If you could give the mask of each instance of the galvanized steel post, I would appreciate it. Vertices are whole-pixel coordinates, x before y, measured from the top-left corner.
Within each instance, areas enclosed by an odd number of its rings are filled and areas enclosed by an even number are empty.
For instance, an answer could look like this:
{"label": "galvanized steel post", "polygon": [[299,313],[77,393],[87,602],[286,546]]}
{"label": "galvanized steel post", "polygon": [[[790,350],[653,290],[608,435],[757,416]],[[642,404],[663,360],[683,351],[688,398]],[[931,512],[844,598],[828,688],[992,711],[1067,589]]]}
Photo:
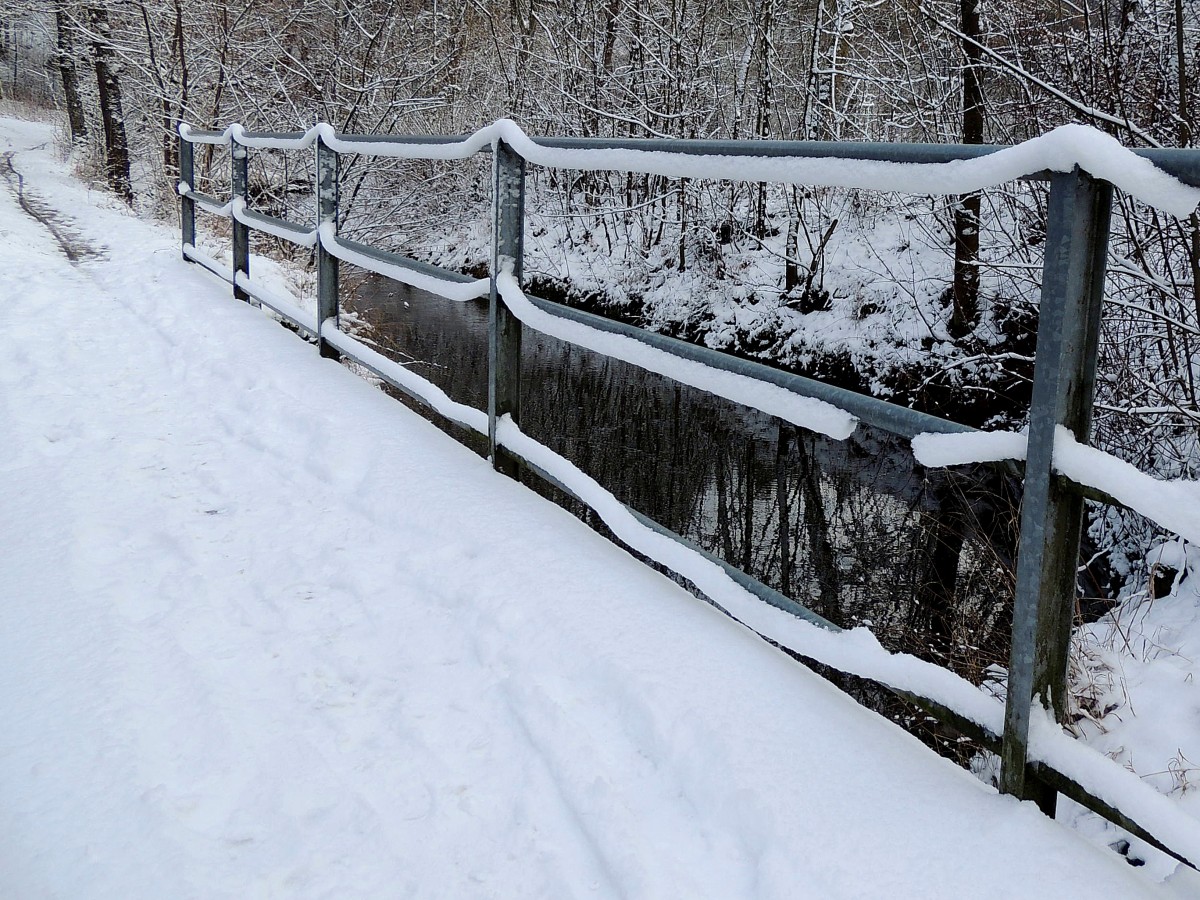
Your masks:
{"label": "galvanized steel post", "polygon": [[[249,227],[232,216],[233,265],[234,277],[233,291],[235,299],[249,302],[255,306],[261,305],[237,283],[239,274],[248,279],[250,274],[249,257]],[[235,137],[231,137],[231,203],[236,204],[239,199],[245,204],[248,197],[248,148],[238,143]]]}
{"label": "galvanized steel post", "polygon": [[[338,283],[339,275],[339,260],[331,254],[319,236],[316,246],[317,264],[317,340],[319,353],[323,357],[335,359],[341,357],[326,338],[327,328],[337,330],[339,323]],[[339,178],[339,158],[337,152],[330,147],[318,136],[316,143],[316,221],[319,232],[323,225],[330,225],[336,236],[338,226]]]}
{"label": "galvanized steel post", "polygon": [[1032,779],[1027,763],[1030,716],[1035,699],[1048,706],[1059,722],[1065,716],[1067,660],[1071,628],[1074,617],[1083,498],[1057,486],[1052,469],[1055,430],[1062,425],[1080,442],[1087,442],[1091,423],[1112,196],[1112,185],[1092,179],[1077,168],[1071,173],[1052,174],[1023,502],[1000,785],[1002,791],[1035,801],[1047,814],[1053,815],[1057,796],[1053,789]]}
{"label": "galvanized steel post", "polygon": [[519,477],[519,461],[499,446],[496,437],[496,427],[499,417],[507,415],[519,423],[520,401],[521,323],[504,303],[497,289],[497,276],[505,266],[510,266],[514,278],[520,283],[523,272],[523,256],[525,161],[517,152],[503,141],[498,141],[493,156],[493,249],[489,306],[489,376],[488,395],[489,449],[494,469],[515,478]]}
{"label": "galvanized steel post", "polygon": [[[194,159],[193,144],[180,134],[179,155],[179,180],[181,184],[185,184],[189,192],[194,189]],[[195,202],[189,194],[181,194],[181,225],[182,243],[184,247],[195,246]]]}

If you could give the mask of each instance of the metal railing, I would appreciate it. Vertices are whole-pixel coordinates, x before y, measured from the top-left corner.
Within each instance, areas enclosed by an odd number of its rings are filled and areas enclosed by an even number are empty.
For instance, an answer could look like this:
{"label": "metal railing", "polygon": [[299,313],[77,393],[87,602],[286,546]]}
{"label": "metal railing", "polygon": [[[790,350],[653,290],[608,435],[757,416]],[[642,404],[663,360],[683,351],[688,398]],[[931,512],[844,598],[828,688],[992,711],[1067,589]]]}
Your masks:
{"label": "metal railing", "polygon": [[[180,150],[183,254],[231,283],[236,298],[266,306],[315,339],[321,356],[350,359],[426,406],[431,397],[377,353],[339,330],[338,269],[340,258],[446,296],[488,296],[489,336],[487,417],[447,400],[436,410],[459,424],[486,433],[493,467],[515,478],[524,468],[587,504],[577,489],[505,443],[498,427],[506,418],[519,425],[522,322],[506,302],[499,282],[507,272],[519,287],[522,275],[526,158],[503,134],[477,147],[460,137],[335,135],[326,125],[304,134],[193,131],[182,125]],[[1076,595],[1076,576],[1084,498],[1118,502],[1055,473],[1052,460],[1055,428],[1063,426],[1084,443],[1090,430],[1113,186],[1076,168],[1070,172],[1033,172],[1022,177],[1050,182],[1045,257],[1019,539],[1012,641],[1003,732],[999,734],[939,701],[891,689],[1001,756],[1001,791],[1034,801],[1052,816],[1059,792],[1190,866],[1199,861],[1170,846],[1068,774],[1029,755],[1030,714],[1037,697],[1049,698],[1058,722],[1065,714],[1068,646]],[[493,237],[490,279],[478,280],[339,237],[339,152],[446,159],[492,152]],[[830,403],[867,423],[909,439],[919,434],[969,432],[971,427],[530,296],[528,302],[550,317],[627,338],[676,358]],[[898,163],[942,163],[986,157],[1005,148],[977,146],[745,141],[610,140],[542,137],[530,143],[545,151],[620,150],[695,157],[724,156],[796,160],[830,158]],[[251,148],[294,150],[316,145],[316,221],[309,227],[250,210],[247,204],[247,159]],[[252,228],[316,250],[317,302],[314,318],[250,278],[249,233]],[[818,614],[635,511],[627,510],[638,522],[702,555],[763,601],[829,630],[841,630]],[[230,144],[232,196],[227,204],[194,190],[193,143]],[[196,249],[196,208],[232,218],[232,272]],[[1146,149],[1137,154],[1190,186],[1200,186],[1200,152]]]}

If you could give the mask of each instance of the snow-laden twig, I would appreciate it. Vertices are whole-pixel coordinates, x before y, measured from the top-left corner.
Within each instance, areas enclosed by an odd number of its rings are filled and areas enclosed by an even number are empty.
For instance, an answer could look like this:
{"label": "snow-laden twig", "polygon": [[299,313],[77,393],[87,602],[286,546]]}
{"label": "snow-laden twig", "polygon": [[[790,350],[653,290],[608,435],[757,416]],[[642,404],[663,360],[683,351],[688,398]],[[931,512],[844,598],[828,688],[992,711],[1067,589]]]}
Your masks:
{"label": "snow-laden twig", "polygon": [[1130,134],[1145,142],[1149,147],[1162,147],[1161,143],[1143,129],[1139,127],[1127,118],[1116,116],[1074,98],[983,44],[940,19],[925,6],[920,6],[921,12],[936,25],[960,40],[968,42],[1009,72],[1025,80],[1059,100],[1082,115],[1126,129]]}

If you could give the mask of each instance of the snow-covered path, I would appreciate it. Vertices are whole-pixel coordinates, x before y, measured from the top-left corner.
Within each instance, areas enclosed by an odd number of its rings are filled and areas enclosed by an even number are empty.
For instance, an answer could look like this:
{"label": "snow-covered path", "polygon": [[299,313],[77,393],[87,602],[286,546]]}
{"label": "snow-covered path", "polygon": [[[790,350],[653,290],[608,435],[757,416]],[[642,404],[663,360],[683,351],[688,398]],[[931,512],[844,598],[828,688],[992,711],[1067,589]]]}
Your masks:
{"label": "snow-covered path", "polygon": [[997,795],[530,492],[492,473],[485,462],[230,294],[209,275],[180,261],[174,231],[143,223],[61,173],[48,127],[0,119],[0,152],[11,150],[30,187],[108,255],[73,266],[0,183],[0,898],[8,898],[775,897],[1131,897],[1171,892],[1025,806]]}

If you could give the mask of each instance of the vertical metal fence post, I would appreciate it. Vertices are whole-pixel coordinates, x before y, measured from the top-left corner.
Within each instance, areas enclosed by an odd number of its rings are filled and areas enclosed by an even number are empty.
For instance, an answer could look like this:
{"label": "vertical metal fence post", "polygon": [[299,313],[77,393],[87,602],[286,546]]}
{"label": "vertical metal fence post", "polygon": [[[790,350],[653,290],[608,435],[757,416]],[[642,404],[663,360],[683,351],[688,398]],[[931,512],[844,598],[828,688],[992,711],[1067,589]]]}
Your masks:
{"label": "vertical metal fence post", "polygon": [[[337,329],[339,322],[338,284],[339,272],[339,262],[318,239],[316,247],[317,261],[317,303],[318,349],[321,357],[337,359],[340,355],[328,342],[325,336],[327,328]],[[337,152],[331,148],[318,136],[316,143],[316,218],[318,229],[325,224],[332,225],[335,235],[338,227],[339,175],[339,158]]]}
{"label": "vertical metal fence post", "polygon": [[1057,794],[1033,778],[1026,767],[1031,708],[1036,697],[1046,703],[1060,722],[1066,711],[1066,675],[1070,631],[1074,616],[1083,500],[1057,487],[1052,468],[1055,427],[1064,425],[1079,441],[1086,441],[1090,431],[1112,197],[1112,185],[1092,179],[1078,169],[1052,175],[1023,500],[1004,737],[1001,758],[1001,791],[1035,801],[1048,814],[1053,815]]}
{"label": "vertical metal fence post", "polygon": [[519,462],[499,446],[496,439],[496,425],[499,418],[506,414],[519,423],[520,402],[521,323],[503,302],[498,292],[496,278],[502,267],[511,264],[513,275],[519,283],[523,274],[523,245],[525,178],[525,160],[502,140],[495,145],[493,160],[493,250],[489,307],[489,378],[488,393],[489,447],[494,469],[514,478],[519,477]]}
{"label": "vertical metal fence post", "polygon": [[[190,196],[181,195],[181,205],[180,209],[182,242],[183,247],[195,246],[195,202]],[[181,135],[179,139],[179,182],[187,185],[189,190],[194,189],[194,159],[193,144]]]}
{"label": "vertical metal fence post", "polygon": [[[249,302],[258,307],[258,302],[252,299],[248,292],[237,284],[238,275],[248,278],[250,274],[249,257],[249,227],[238,221],[236,217],[231,217],[232,228],[234,284],[233,289],[235,299]],[[248,148],[238,143],[236,138],[231,137],[231,202],[235,202],[239,199],[246,204],[248,196]]]}

